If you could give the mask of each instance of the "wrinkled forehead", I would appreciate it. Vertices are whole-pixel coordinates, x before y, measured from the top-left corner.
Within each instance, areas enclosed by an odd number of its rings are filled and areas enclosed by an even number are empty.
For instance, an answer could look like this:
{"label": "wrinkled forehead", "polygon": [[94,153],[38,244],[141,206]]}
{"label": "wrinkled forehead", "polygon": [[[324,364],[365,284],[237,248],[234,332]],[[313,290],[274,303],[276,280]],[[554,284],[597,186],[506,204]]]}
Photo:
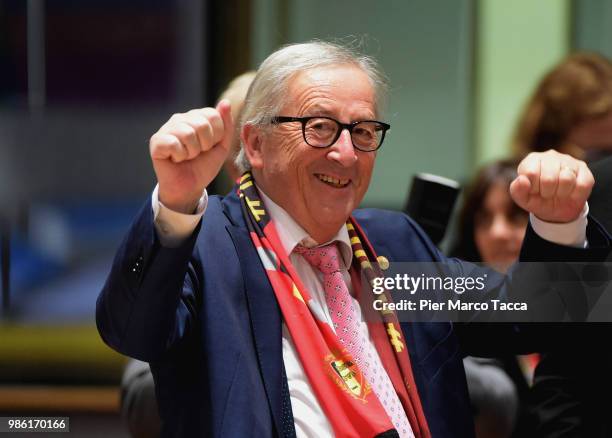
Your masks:
{"label": "wrinkled forehead", "polygon": [[304,104],[314,103],[333,102],[341,105],[355,104],[369,110],[373,115],[378,115],[375,88],[370,76],[359,66],[352,64],[338,64],[318,67],[298,72],[289,78],[286,85],[284,102],[289,106],[299,107]]}

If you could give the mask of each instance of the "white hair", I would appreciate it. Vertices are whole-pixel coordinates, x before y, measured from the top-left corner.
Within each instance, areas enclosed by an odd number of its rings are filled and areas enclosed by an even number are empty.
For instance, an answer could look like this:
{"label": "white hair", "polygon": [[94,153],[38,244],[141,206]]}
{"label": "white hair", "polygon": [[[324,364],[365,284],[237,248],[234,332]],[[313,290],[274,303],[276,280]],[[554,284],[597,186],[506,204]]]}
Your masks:
{"label": "white hair", "polygon": [[[348,47],[333,43],[320,41],[314,41],[306,43],[287,45],[276,51],[266,58],[260,66],[247,94],[245,102],[240,119],[240,130],[246,123],[263,128],[268,125],[273,117],[277,116],[284,103],[289,82],[297,73],[316,68],[335,65],[353,65],[363,70],[370,79],[375,95],[375,111],[377,115],[386,100],[387,81],[373,58],[360,54]],[[245,152],[243,143],[234,163],[242,173],[251,167]]]}

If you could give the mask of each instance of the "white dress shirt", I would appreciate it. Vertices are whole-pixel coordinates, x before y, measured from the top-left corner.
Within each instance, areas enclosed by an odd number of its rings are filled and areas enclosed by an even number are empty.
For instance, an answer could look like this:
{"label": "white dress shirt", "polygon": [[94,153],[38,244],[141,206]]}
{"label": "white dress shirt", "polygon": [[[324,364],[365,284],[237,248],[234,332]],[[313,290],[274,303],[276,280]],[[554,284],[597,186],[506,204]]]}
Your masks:
{"label": "white dress shirt", "polygon": [[[282,328],[282,354],[287,376],[290,396],[297,437],[334,437],[333,430],[312,389],[298,356],[296,347],[284,322]],[[333,324],[326,303],[321,273],[317,271],[300,255],[293,253],[295,246],[299,244],[309,247],[318,245],[293,219],[287,212],[259,190],[266,208],[271,218],[275,223],[280,241],[304,285],[323,311],[323,316],[333,329]],[[163,205],[158,198],[158,186],[152,193],[152,203],[155,227],[162,246],[176,247],[191,235],[205,211],[208,199],[206,190],[200,199],[195,214],[190,215],[174,212]],[[586,242],[586,218],[589,208],[585,206],[581,216],[572,223],[564,224],[550,224],[530,215],[531,226],[542,237],[553,242],[573,246],[584,246]],[[337,241],[341,256],[341,270],[351,295],[354,295],[350,275],[348,271],[353,255],[347,229],[343,226],[331,241]],[[364,320],[358,300],[353,298],[364,331],[369,335],[367,324]]]}

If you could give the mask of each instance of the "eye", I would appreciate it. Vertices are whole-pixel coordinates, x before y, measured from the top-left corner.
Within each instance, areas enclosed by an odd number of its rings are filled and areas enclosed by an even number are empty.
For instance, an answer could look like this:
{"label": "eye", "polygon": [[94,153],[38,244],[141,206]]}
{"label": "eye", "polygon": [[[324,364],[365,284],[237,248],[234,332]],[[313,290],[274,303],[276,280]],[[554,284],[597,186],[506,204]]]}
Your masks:
{"label": "eye", "polygon": [[336,124],[331,120],[320,118],[315,119],[311,119],[306,125],[306,129],[315,131],[318,133],[324,133],[335,132],[336,128]]}
{"label": "eye", "polygon": [[371,139],[376,136],[376,131],[373,126],[367,126],[364,124],[357,124],[353,130],[353,134],[360,137],[360,138],[367,139]]}
{"label": "eye", "polygon": [[474,223],[476,228],[486,229],[489,228],[492,222],[492,216],[490,213],[486,212],[480,212],[475,215],[474,219]]}

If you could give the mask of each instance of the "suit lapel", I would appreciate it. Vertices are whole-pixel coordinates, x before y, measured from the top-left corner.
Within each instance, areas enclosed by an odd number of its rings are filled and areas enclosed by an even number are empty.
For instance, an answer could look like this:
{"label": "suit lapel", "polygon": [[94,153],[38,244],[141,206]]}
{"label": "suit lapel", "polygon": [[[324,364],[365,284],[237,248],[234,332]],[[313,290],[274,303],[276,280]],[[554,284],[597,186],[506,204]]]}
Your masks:
{"label": "suit lapel", "polygon": [[227,225],[226,227],[235,245],[240,263],[245,285],[245,290],[250,318],[254,344],[260,371],[263,381],[270,409],[277,432],[280,436],[283,430],[281,413],[282,407],[283,370],[281,316],[281,312],[274,293],[246,228],[243,223],[237,196],[227,196],[226,213],[233,223],[238,225]]}

